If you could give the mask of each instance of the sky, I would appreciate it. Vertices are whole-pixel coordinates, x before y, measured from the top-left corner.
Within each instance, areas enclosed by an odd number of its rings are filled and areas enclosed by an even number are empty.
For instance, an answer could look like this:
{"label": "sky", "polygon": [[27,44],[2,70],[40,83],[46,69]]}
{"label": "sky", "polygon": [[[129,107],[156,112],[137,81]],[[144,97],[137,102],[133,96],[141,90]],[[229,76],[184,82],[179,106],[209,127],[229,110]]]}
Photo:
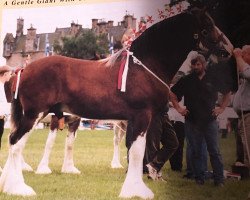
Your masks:
{"label": "sky", "polygon": [[0,62],[1,65],[5,64],[5,60],[2,56],[3,44],[3,40],[7,32],[8,33],[12,33],[15,38],[16,32],[16,25],[17,19],[21,17],[24,19],[24,34],[26,34],[28,29],[31,25],[37,29],[37,33],[49,33],[54,32],[56,28],[70,27],[71,22],[79,23],[85,28],[91,28],[91,19],[95,18],[100,19],[104,19],[105,21],[112,20],[114,21],[114,25],[123,20],[123,16],[127,13],[133,15],[139,20],[141,16],[152,15],[156,18],[158,9],[164,9],[164,5],[170,1],[168,0],[127,0],[115,2],[105,3],[86,4],[63,6],[49,7],[29,8],[7,9],[3,9],[2,14],[1,40],[0,47],[0,55],[1,53]]}

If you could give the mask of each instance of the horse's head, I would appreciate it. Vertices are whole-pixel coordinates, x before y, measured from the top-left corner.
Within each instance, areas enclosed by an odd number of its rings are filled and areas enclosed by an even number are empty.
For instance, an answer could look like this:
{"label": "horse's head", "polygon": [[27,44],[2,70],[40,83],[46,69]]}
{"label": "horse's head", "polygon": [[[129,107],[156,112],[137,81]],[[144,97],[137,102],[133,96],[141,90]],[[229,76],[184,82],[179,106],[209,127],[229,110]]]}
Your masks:
{"label": "horse's head", "polygon": [[194,37],[197,41],[197,46],[198,50],[202,51],[202,54],[210,55],[211,54],[220,59],[223,58],[227,58],[231,56],[233,50],[233,46],[229,40],[219,29],[215,24],[213,20],[210,16],[204,9],[199,9],[195,8],[189,11],[193,16],[194,16],[197,21],[198,26],[197,30],[194,34]]}

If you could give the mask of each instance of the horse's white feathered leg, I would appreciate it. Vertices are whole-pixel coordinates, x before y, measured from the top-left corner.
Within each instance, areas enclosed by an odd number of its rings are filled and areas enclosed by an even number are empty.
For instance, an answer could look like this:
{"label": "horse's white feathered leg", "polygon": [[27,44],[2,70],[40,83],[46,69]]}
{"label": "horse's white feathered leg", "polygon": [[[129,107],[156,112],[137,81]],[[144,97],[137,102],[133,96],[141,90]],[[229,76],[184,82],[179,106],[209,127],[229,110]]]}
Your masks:
{"label": "horse's white feathered leg", "polygon": [[29,136],[29,134],[25,134],[15,145],[11,145],[9,149],[9,154],[5,165],[2,172],[0,179],[0,191],[1,191],[8,194],[16,195],[29,196],[34,195],[36,194],[33,189],[29,186],[25,184],[22,172],[22,158],[21,153]]}
{"label": "horse's white feathered leg", "polygon": [[74,166],[73,155],[73,146],[76,136],[76,132],[74,135],[74,132],[69,132],[66,138],[65,145],[65,151],[64,160],[62,168],[62,173],[69,173],[80,174],[81,172]]}
{"label": "horse's white feathered leg", "polygon": [[143,174],[142,172],[143,166],[142,167],[144,152],[145,152],[146,138],[146,134],[142,135],[144,136],[139,135],[136,140],[137,141],[134,141],[129,151],[129,164],[126,178],[122,187],[119,197],[124,198],[130,198],[136,196],[140,197],[144,199],[153,199],[154,195],[152,191],[145,185],[142,178]]}
{"label": "horse's white feathered leg", "polygon": [[32,172],[33,170],[33,169],[29,164],[25,162],[22,152],[22,149],[21,151],[21,156],[20,154],[21,159],[20,157],[21,161],[22,169],[23,171],[27,171]]}
{"label": "horse's white feathered leg", "polygon": [[119,144],[121,141],[125,133],[125,131],[120,128],[122,127],[120,127],[116,125],[115,124],[114,131],[114,136],[113,140],[114,148],[113,157],[111,163],[111,168],[123,168],[123,167],[120,162],[120,153]]}
{"label": "horse's white feathered leg", "polygon": [[43,156],[37,168],[36,173],[37,174],[48,174],[52,173],[51,169],[49,167],[49,160],[50,154],[52,150],[57,134],[57,129],[50,131],[47,139]]}

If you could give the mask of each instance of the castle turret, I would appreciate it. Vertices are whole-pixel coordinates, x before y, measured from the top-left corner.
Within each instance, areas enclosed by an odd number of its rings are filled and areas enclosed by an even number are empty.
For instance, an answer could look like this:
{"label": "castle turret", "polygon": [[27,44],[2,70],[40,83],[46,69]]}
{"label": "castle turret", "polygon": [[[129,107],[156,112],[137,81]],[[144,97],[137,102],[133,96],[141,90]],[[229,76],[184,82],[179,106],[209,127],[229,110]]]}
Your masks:
{"label": "castle turret", "polygon": [[114,21],[110,20],[108,22],[108,27],[113,27],[113,25]]}
{"label": "castle turret", "polygon": [[82,27],[83,26],[77,23],[72,22],[71,25],[70,33],[72,36],[76,36],[78,34]]}
{"label": "castle turret", "polygon": [[97,22],[98,24],[98,19],[92,19],[92,29],[96,29],[98,27]]}
{"label": "castle turret", "polygon": [[26,52],[33,51],[34,51],[34,46],[36,38],[36,29],[31,25],[32,26],[28,29],[27,30],[26,41],[25,46],[25,50]]}
{"label": "castle turret", "polygon": [[132,28],[133,24],[133,16],[131,15],[125,15],[124,18],[124,23],[125,21],[124,26],[126,28]]}
{"label": "castle turret", "polygon": [[23,35],[24,20],[25,19],[19,18],[18,17],[17,22],[16,37],[21,37],[19,36]]}

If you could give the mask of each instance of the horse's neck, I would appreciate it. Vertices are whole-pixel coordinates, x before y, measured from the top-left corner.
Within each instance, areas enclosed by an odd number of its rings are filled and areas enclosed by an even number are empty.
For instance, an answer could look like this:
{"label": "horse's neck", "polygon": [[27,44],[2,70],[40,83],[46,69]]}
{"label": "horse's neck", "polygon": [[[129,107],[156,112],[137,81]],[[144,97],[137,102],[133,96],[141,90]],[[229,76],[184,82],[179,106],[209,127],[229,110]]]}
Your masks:
{"label": "horse's neck", "polygon": [[[192,24],[186,24],[186,21],[181,20],[179,25],[177,20],[176,23],[178,24],[163,24],[162,27],[154,27],[153,30],[146,30],[144,34],[133,42],[131,49],[136,57],[153,71],[166,80],[170,81],[174,75],[179,69],[186,58],[189,52],[195,48],[195,42],[193,39]],[[177,38],[175,34],[179,34]]]}

